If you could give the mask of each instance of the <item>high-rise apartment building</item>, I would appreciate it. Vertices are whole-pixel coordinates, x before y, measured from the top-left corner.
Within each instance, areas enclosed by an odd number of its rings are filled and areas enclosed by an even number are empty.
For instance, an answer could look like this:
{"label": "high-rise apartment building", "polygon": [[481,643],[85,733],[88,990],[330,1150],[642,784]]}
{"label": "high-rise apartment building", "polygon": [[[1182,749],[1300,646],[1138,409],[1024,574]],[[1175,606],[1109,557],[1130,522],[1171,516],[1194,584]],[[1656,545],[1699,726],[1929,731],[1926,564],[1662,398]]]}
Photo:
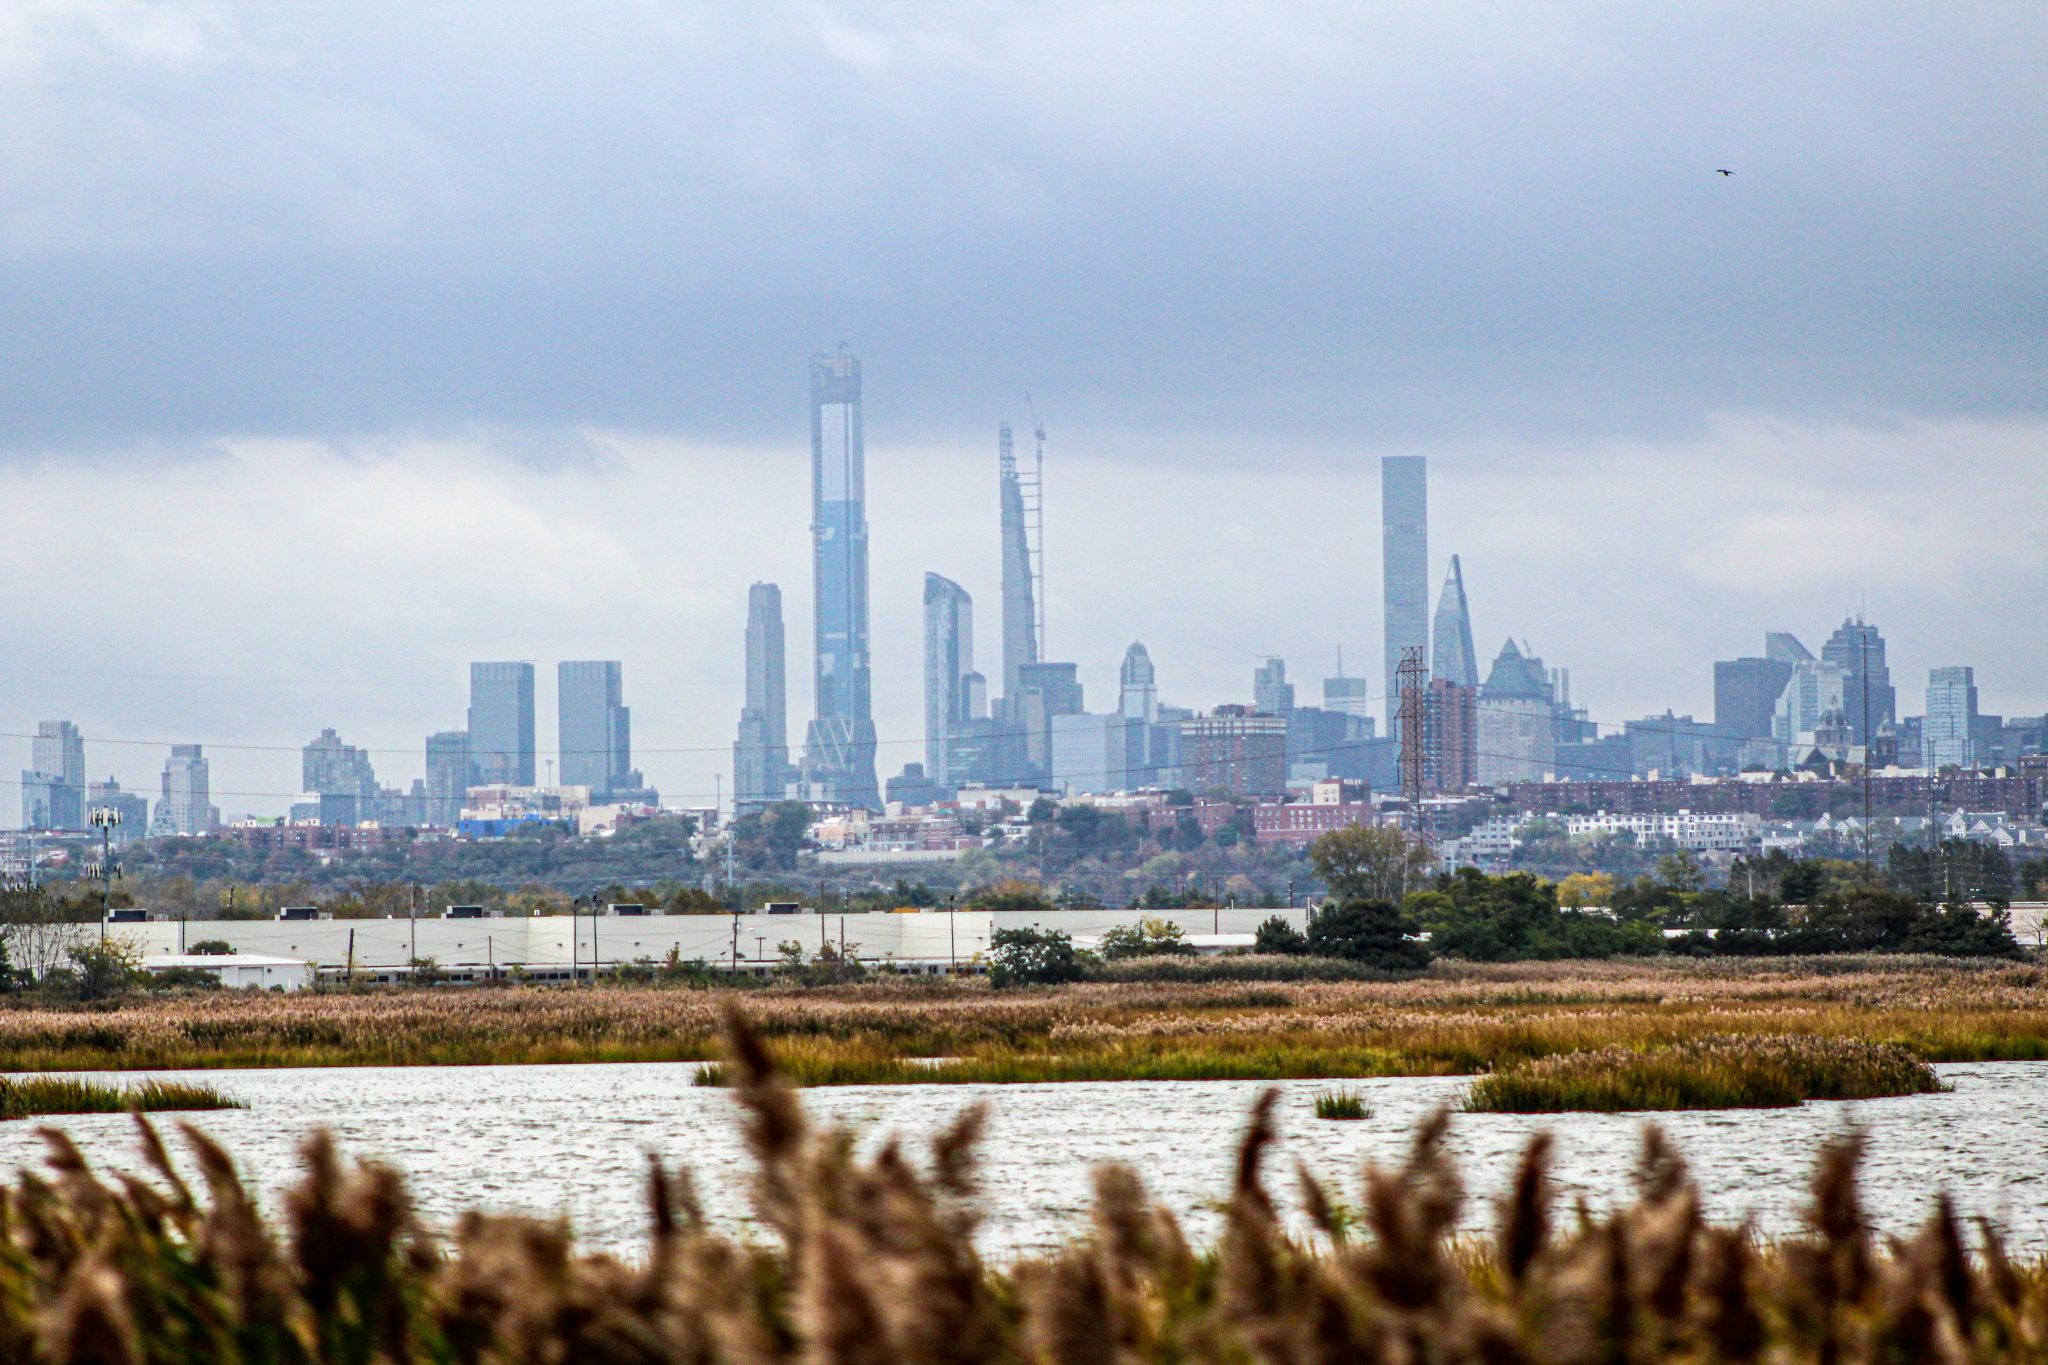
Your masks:
{"label": "high-rise apartment building", "polygon": [[1197,792],[1223,791],[1238,795],[1283,796],[1287,786],[1287,722],[1283,717],[1262,714],[1242,705],[1221,705],[1207,715],[1182,720],[1180,764],[1183,784]]}
{"label": "high-rise apartment building", "polygon": [[781,798],[789,780],[784,629],[779,585],[764,582],[753,584],[749,592],[749,608],[745,639],[745,699],[734,749],[734,780],[735,810],[742,812],[760,808]]}
{"label": "high-rise apartment building", "polygon": [[470,667],[470,697],[467,732],[470,738],[470,756],[480,784],[503,784],[528,787],[536,785],[535,670],[531,662],[473,662]]}
{"label": "high-rise apartment building", "polygon": [[1295,709],[1295,689],[1286,679],[1286,667],[1284,659],[1268,655],[1254,673],[1254,709],[1261,713],[1285,717]]}
{"label": "high-rise apartment building", "polygon": [[1886,644],[1877,627],[1857,618],[1845,620],[1823,647],[1822,660],[1842,670],[1845,680],[1843,709],[1857,745],[1868,744],[1869,736],[1883,726],[1896,724],[1896,691],[1891,682],[1886,661]]}
{"label": "high-rise apartment building", "polygon": [[1028,518],[1039,491],[1037,470],[1028,476],[1020,472],[1016,462],[1010,425],[1004,422],[999,428],[999,506],[1000,510],[1003,672],[1003,695],[1006,702],[1019,694],[1022,668],[1040,661],[1042,644],[1039,631],[1038,563]]}
{"label": "high-rise apartment building", "polygon": [[1479,780],[1477,767],[1479,747],[1477,690],[1443,678],[1430,678],[1423,695],[1424,731],[1422,782],[1425,791],[1440,792],[1459,791]]}
{"label": "high-rise apartment building", "polygon": [[1083,690],[1075,663],[1041,661],[1020,667],[1017,694],[1007,701],[1003,721],[1018,738],[1021,748],[1022,769],[1013,778],[1027,780],[1043,778],[1050,772],[1051,719],[1057,716],[1085,713]]}
{"label": "high-rise apartment building", "polygon": [[437,828],[452,829],[457,825],[471,786],[480,785],[470,753],[470,737],[466,730],[431,733],[425,741],[424,809],[414,815],[415,820]]}
{"label": "high-rise apartment building", "polygon": [[929,571],[925,576],[923,596],[925,777],[940,788],[956,785],[960,779],[952,774],[948,758],[949,741],[973,715],[970,678],[979,678],[973,667],[973,617],[971,597],[959,584]]}
{"label": "high-rise apartment building", "polygon": [[1429,657],[1427,494],[1427,466],[1426,457],[1382,457],[1384,669],[1388,735],[1397,736],[1400,705],[1396,673],[1407,649],[1419,649],[1425,662]]}
{"label": "high-rise apartment building", "polygon": [[561,785],[589,787],[593,804],[649,799],[640,773],[631,767],[630,709],[623,704],[622,663],[607,661],[563,661],[558,664],[558,739]]}
{"label": "high-rise apartment building", "polygon": [[870,689],[868,534],[865,511],[861,365],[857,357],[841,353],[814,356],[811,363],[814,587],[815,715],[807,736],[805,764],[809,781],[826,799],[872,809],[881,807]]}
{"label": "high-rise apartment building", "polygon": [[83,740],[75,725],[67,720],[39,722],[31,747],[31,768],[22,773],[23,827],[29,829],[72,831],[86,828],[86,785]]}
{"label": "high-rise apartment building", "polygon": [[1479,681],[1468,605],[1459,557],[1453,554],[1437,608],[1432,632],[1434,641],[1431,669],[1432,676],[1446,678],[1465,687],[1478,687]]}
{"label": "high-rise apartment building", "polygon": [[1950,666],[1930,670],[1922,732],[1923,765],[1935,772],[1947,767],[1972,768],[1977,764],[1976,742],[1978,696],[1972,667]]}
{"label": "high-rise apartment building", "polygon": [[219,824],[219,811],[210,803],[210,770],[201,745],[173,745],[162,775],[161,795],[150,832],[193,837],[209,832]]}

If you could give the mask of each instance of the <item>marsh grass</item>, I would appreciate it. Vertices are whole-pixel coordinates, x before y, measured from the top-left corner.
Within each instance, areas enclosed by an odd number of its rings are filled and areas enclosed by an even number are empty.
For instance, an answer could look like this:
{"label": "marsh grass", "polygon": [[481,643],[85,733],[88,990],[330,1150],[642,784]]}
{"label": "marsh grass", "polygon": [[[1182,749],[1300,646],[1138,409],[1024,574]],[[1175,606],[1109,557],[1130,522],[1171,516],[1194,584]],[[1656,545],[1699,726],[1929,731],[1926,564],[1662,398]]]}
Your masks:
{"label": "marsh grass", "polygon": [[19,1078],[0,1077],[0,1121],[42,1116],[103,1113],[219,1110],[246,1106],[210,1086],[150,1080],[137,1085],[112,1085],[66,1077],[39,1076]]}
{"label": "marsh grass", "polygon": [[1364,1120],[1370,1118],[1372,1112],[1361,1092],[1347,1087],[1319,1093],[1313,1097],[1313,1111],[1317,1118],[1327,1120]]}
{"label": "marsh grass", "polygon": [[720,1010],[741,997],[788,1077],[801,1084],[1020,1083],[1138,1079],[1313,1079],[1487,1074],[1551,1055],[1613,1048],[1650,1052],[1706,1035],[1835,1037],[1903,1046],[1927,1062],[2048,1059],[2048,973],[2038,966],[1905,959],[1453,964],[1404,980],[1088,982],[1066,987],[999,992],[977,982],[891,982],[819,989],[521,988],[149,1000],[105,1010],[0,1004],[0,1070],[29,1071],[350,1065],[710,1061],[719,1055]]}
{"label": "marsh grass", "polygon": [[738,1236],[706,1221],[687,1171],[649,1165],[647,1247],[625,1258],[580,1251],[562,1221],[472,1211],[445,1232],[423,1226],[395,1169],[345,1159],[325,1133],[304,1142],[305,1173],[266,1220],[226,1151],[188,1124],[180,1128],[204,1182],[189,1182],[156,1130],[138,1116],[145,1176],[101,1177],[63,1132],[47,1129],[49,1175],[20,1174],[0,1191],[0,1359],[31,1365],[321,1362],[325,1365],[655,1365],[655,1361],[962,1365],[972,1362],[1422,1362],[1535,1365],[1656,1362],[2039,1362],[2048,1333],[2048,1266],[2018,1256],[1988,1223],[1969,1230],[1940,1195],[1919,1232],[1880,1240],[1860,1204],[1856,1139],[1821,1146],[1805,1230],[1776,1244],[1707,1220],[1680,1156],[1648,1127],[1632,1204],[1556,1217],[1548,1137],[1532,1139],[1503,1198],[1493,1236],[1460,1234],[1465,1187],[1446,1149],[1447,1114],[1420,1125],[1403,1163],[1365,1168],[1362,1190],[1345,1197],[1300,1173],[1305,1230],[1291,1230],[1268,1183],[1277,1094],[1256,1101],[1223,1196],[1221,1240],[1198,1248],[1129,1166],[1098,1168],[1089,1223],[1049,1252],[997,1265],[978,1254],[976,1150],[985,1115],[971,1108],[919,1153],[894,1140],[867,1151],[845,1131],[813,1125],[758,1036],[736,1019],[726,1072],[752,1163],[753,1222]]}
{"label": "marsh grass", "polygon": [[1467,1093],[1468,1111],[1506,1113],[1606,1112],[1790,1107],[1812,1099],[1845,1100],[1932,1093],[1946,1089],[1929,1065],[1903,1048],[1848,1039],[1804,1037],[1723,1037],[1690,1040],[1650,1051],[1609,1048],[1548,1056],[1479,1079]]}

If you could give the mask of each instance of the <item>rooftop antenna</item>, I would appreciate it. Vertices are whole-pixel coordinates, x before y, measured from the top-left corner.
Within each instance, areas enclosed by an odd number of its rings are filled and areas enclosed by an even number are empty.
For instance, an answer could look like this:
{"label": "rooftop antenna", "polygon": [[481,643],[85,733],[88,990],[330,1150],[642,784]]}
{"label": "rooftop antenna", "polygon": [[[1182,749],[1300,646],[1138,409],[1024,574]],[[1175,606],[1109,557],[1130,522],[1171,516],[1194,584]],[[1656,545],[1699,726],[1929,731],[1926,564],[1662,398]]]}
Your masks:
{"label": "rooftop antenna", "polygon": [[1035,444],[1034,472],[1028,481],[1020,479],[1020,488],[1024,509],[1028,552],[1031,566],[1038,658],[1051,658],[1046,642],[1042,486],[1046,430],[1028,390],[1024,398],[1032,420]]}

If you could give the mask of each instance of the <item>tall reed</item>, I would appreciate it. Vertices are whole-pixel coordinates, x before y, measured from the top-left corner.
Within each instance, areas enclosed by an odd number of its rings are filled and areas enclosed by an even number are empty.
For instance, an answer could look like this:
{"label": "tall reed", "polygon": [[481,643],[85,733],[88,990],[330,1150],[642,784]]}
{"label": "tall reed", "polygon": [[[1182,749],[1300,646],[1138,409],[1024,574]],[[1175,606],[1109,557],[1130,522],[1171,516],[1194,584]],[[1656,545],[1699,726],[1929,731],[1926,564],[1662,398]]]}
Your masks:
{"label": "tall reed", "polygon": [[1466,1109],[1479,1112],[1600,1112],[1789,1107],[1811,1099],[1863,1099],[1939,1092],[1944,1086],[1931,1067],[1902,1048],[1853,1040],[1791,1036],[1721,1037],[1687,1040],[1645,1052],[1612,1047],[1540,1058],[1479,1079],[1467,1092]]}
{"label": "tall reed", "polygon": [[1099,1169],[1090,1227],[1062,1248],[1008,1265],[987,1264],[976,1250],[975,1151],[984,1115],[972,1109],[917,1156],[894,1141],[863,1158],[848,1134],[812,1124],[757,1033],[735,1019],[727,1063],[753,1164],[754,1231],[735,1237],[706,1222],[687,1172],[650,1165],[646,1253],[626,1259],[580,1251],[561,1221],[472,1212],[446,1233],[422,1226],[397,1171],[344,1158],[325,1134],[304,1143],[305,1172],[273,1221],[260,1216],[228,1153],[189,1125],[182,1132],[200,1176],[195,1191],[149,1122],[137,1117],[149,1179],[100,1177],[63,1133],[47,1129],[50,1175],[21,1174],[0,1197],[0,1359],[32,1365],[254,1362],[651,1365],[655,1362],[1270,1362],[1787,1362],[2039,1362],[2048,1338],[2048,1267],[2014,1253],[1988,1223],[1969,1232],[1946,1195],[1937,1195],[1922,1230],[1901,1242],[1875,1238],[1857,1192],[1858,1142],[1839,1139],[1820,1150],[1806,1231],[1762,1246],[1743,1228],[1708,1224],[1680,1156],[1648,1128],[1633,1204],[1557,1218],[1546,1137],[1530,1143],[1487,1241],[1456,1236],[1466,1190],[1446,1150],[1447,1114],[1421,1125],[1399,1166],[1369,1166],[1353,1202],[1300,1174],[1310,1231],[1290,1231],[1267,1180],[1277,1096],[1255,1105],[1224,1202],[1219,1243],[1197,1249],[1128,1166]]}

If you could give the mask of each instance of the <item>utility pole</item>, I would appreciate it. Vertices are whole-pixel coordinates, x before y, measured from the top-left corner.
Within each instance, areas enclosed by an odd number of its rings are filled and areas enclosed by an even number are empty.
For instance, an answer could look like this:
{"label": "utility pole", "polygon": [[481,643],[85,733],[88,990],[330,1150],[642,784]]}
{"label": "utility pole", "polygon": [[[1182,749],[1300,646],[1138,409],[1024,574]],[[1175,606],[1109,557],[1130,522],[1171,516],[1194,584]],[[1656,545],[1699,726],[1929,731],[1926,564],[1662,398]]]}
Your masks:
{"label": "utility pole", "polygon": [[355,935],[355,929],[351,928],[349,932],[347,952],[347,960],[345,976],[345,983],[352,987],[353,983]]}
{"label": "utility pole", "polygon": [[[90,822],[101,829],[103,849],[99,873],[102,884],[102,919],[100,929],[100,940],[103,947],[106,942],[108,920],[110,916],[110,898],[112,873],[111,854],[111,829],[121,821],[120,811],[103,805],[91,811]],[[34,863],[31,855],[31,869]]]}
{"label": "utility pole", "polygon": [[731,953],[732,971],[736,975],[739,961],[737,948],[740,920],[739,911],[734,911],[731,929]]}
{"label": "utility pole", "polygon": [[601,958],[599,948],[599,909],[594,893],[591,898],[593,950],[591,964],[593,987],[598,983],[601,966]]}
{"label": "utility pole", "polygon": [[417,946],[417,928],[418,906],[420,887],[416,882],[411,885],[409,899],[409,962],[416,964],[418,959]]}

